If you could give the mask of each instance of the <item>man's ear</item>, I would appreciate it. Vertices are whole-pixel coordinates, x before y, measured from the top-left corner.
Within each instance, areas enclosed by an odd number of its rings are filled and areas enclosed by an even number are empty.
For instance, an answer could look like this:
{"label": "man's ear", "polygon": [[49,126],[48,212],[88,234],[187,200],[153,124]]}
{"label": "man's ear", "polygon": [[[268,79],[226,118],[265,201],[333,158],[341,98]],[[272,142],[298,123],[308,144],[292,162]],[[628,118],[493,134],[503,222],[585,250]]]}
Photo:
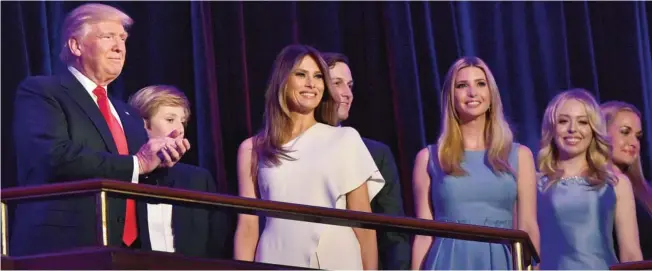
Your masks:
{"label": "man's ear", "polygon": [[69,49],[72,54],[78,57],[81,56],[82,52],[81,45],[80,41],[76,38],[74,37],[72,37],[68,39],[67,44]]}

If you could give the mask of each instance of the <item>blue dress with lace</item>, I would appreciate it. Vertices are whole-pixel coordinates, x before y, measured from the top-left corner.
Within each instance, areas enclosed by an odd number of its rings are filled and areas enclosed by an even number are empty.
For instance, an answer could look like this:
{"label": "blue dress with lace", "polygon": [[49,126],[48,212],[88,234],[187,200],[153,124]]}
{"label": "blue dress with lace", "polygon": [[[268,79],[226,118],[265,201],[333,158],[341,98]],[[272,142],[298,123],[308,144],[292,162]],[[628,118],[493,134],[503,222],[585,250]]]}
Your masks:
{"label": "blue dress with lace", "polygon": [[[438,221],[459,223],[513,229],[513,215],[517,194],[517,184],[514,175],[504,173],[495,174],[491,169],[484,151],[465,151],[461,166],[468,174],[464,176],[452,176],[444,174],[441,170],[437,158],[437,147],[429,144],[430,158],[428,169],[431,180],[431,197],[434,220]],[[450,270],[454,269],[473,270],[505,270],[512,269],[512,258],[509,246],[502,244],[470,241],[435,237],[434,243],[430,249],[423,264],[421,269],[432,270]],[[518,144],[514,143],[509,156],[509,164],[518,173]]]}
{"label": "blue dress with lace", "polygon": [[610,265],[618,263],[614,249],[613,234],[616,198],[614,187],[610,184],[592,186],[582,177],[566,177],[548,187],[546,177],[541,177],[538,182],[538,196],[537,211],[541,240],[541,270],[608,270]]}

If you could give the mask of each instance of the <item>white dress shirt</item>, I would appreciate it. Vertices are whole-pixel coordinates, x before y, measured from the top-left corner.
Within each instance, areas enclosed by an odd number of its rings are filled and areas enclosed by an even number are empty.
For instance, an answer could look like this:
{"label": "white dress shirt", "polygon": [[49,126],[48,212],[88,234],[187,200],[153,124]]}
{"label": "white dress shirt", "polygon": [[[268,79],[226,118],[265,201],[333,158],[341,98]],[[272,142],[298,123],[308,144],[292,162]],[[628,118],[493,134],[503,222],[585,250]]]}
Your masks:
{"label": "white dress shirt", "polygon": [[[147,203],[148,219],[148,228],[152,250],[170,252],[174,252],[174,246],[172,229],[171,224],[172,210],[172,206],[168,204],[151,204]],[[97,105],[97,96],[92,92],[98,85],[95,83],[72,66],[68,66],[68,69],[73,75],[82,85]],[[131,183],[138,183],[139,169],[138,160],[136,156],[133,156],[134,166]],[[108,101],[111,112],[121,125],[122,126],[120,117],[110,100]],[[108,91],[106,84],[103,88]]]}

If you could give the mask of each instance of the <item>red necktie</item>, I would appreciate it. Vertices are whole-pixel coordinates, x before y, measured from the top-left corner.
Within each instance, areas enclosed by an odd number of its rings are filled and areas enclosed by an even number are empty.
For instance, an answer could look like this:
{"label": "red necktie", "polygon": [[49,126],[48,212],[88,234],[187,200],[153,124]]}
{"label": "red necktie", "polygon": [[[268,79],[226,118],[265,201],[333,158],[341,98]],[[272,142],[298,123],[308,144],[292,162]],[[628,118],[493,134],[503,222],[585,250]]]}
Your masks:
{"label": "red necktie", "polygon": [[[111,112],[106,91],[103,87],[98,86],[93,92],[97,97],[98,106],[107,123],[115,143],[120,155],[128,155],[129,153],[126,138],[123,129],[118,121]],[[127,199],[125,218],[125,222],[122,241],[129,247],[136,239],[137,237],[136,212],[136,207],[134,199]]]}

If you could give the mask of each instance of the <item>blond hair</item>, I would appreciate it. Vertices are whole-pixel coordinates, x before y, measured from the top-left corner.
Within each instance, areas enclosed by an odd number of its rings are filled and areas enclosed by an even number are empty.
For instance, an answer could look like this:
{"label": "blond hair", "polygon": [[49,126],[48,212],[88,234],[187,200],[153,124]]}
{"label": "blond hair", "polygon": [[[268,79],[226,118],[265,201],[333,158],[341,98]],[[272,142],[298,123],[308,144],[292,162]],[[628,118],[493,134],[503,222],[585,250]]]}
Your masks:
{"label": "blond hair", "polygon": [[72,54],[68,45],[68,40],[72,38],[80,39],[86,36],[90,30],[90,24],[106,21],[119,21],[126,30],[133,24],[133,20],[125,13],[114,7],[102,4],[94,3],[82,5],[76,8],[67,15],[62,26],[61,43],[62,47],[59,56],[63,63],[70,64],[76,57]]}
{"label": "blond hair", "polygon": [[[652,191],[643,174],[640,150],[638,156],[632,165],[617,165],[621,170],[629,179],[632,184],[634,192],[636,198],[646,206],[648,212],[652,215]],[[618,113],[623,112],[631,112],[638,116],[641,120],[641,113],[635,106],[625,102],[619,101],[610,101],[600,105],[601,112],[606,122],[607,127],[614,121]]]}
{"label": "blond hair", "polygon": [[593,137],[586,153],[586,158],[588,166],[587,181],[592,185],[601,185],[607,182],[616,183],[617,179],[610,168],[610,160],[611,144],[608,136],[606,132],[606,125],[601,115],[597,101],[589,92],[583,89],[570,89],[556,95],[549,103],[545,111],[541,127],[541,133],[540,150],[538,153],[538,166],[541,173],[548,178],[547,188],[559,181],[564,172],[558,168],[557,163],[559,156],[559,150],[553,139],[556,133],[557,113],[558,108],[565,102],[569,100],[575,100],[583,104],[587,114],[589,126],[592,130]]}
{"label": "blond hair", "polygon": [[509,164],[508,158],[512,147],[513,139],[513,134],[504,116],[502,103],[496,81],[488,66],[479,57],[464,57],[457,60],[450,68],[446,76],[441,94],[442,126],[442,131],[438,141],[438,154],[441,168],[447,174],[457,176],[465,175],[466,173],[461,166],[464,151],[463,136],[460,126],[460,119],[455,109],[454,94],[455,83],[458,72],[462,69],[468,67],[476,67],[483,71],[486,77],[491,97],[491,103],[488,110],[485,114],[487,120],[484,130],[484,134],[488,160],[493,172],[505,172],[516,175],[515,171]]}
{"label": "blond hair", "polygon": [[142,118],[148,120],[158,111],[161,106],[168,106],[183,107],[186,119],[184,121],[185,123],[190,116],[190,104],[186,96],[179,90],[176,87],[168,85],[151,85],[143,88],[130,97],[128,103],[137,110]]}

